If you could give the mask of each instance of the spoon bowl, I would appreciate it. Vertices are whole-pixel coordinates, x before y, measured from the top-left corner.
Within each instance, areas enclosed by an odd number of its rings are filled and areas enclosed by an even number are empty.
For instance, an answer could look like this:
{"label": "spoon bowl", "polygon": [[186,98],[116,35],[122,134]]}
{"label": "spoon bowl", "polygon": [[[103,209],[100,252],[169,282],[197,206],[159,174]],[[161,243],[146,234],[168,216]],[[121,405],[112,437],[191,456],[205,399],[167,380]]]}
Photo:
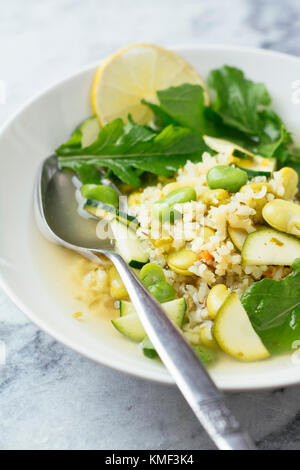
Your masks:
{"label": "spoon bowl", "polygon": [[46,159],[41,166],[36,182],[36,208],[35,213],[38,223],[44,234],[54,242],[61,245],[74,250],[91,258],[91,253],[87,253],[86,250],[109,250],[113,251],[113,242],[109,239],[100,239],[96,234],[97,225],[99,220],[90,216],[86,218],[79,214],[78,206],[78,202],[75,195],[76,189],[74,182],[74,175],[68,170],[63,170],[59,169],[56,156],[51,156]]}

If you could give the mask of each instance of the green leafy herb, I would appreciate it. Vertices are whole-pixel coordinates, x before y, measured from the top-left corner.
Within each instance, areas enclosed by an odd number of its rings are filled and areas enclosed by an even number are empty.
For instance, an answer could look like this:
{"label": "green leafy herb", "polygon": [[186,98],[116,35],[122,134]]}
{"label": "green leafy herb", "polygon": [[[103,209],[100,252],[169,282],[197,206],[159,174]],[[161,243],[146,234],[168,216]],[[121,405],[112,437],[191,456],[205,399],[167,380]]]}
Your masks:
{"label": "green leafy herb", "polygon": [[157,96],[160,102],[160,109],[173,119],[173,121],[184,127],[192,129],[202,134],[209,134],[215,131],[213,122],[207,118],[205,111],[206,109],[204,102],[204,91],[202,87],[198,85],[184,84],[180,86],[173,87],[157,92]]}
{"label": "green leafy herb", "polygon": [[225,66],[211,72],[208,79],[208,84],[214,94],[212,107],[205,106],[204,89],[200,85],[186,84],[157,91],[158,104],[143,101],[154,113],[154,127],[138,125],[129,117],[129,124],[124,124],[122,120],[117,119],[103,127],[95,141],[87,147],[82,148],[82,124],[77,128],[70,139],[58,148],[57,152],[61,166],[70,168],[77,172],[84,183],[99,183],[99,169],[105,168],[118,179],[134,187],[139,187],[144,174],[148,174],[169,177],[188,160],[200,162],[204,151],[212,152],[205,144],[202,138],[204,134],[228,140],[254,153],[270,158],[277,158],[279,168],[286,165],[293,167],[300,174],[300,152],[295,152],[292,148],[292,140],[280,118],[270,107],[271,99],[264,85],[247,79],[241,70],[233,67]]}
{"label": "green leafy herb", "polygon": [[77,169],[76,171],[83,185],[84,184],[99,184],[101,180],[100,172],[99,171],[96,167],[82,163]]}
{"label": "green leafy herb", "polygon": [[246,311],[248,312],[250,320],[255,330],[262,340],[267,349],[272,353],[281,353],[289,350],[293,347],[293,342],[300,339],[300,259],[297,259],[292,266],[293,272],[283,280],[277,281],[270,279],[264,279],[251,285],[246,291],[242,297],[242,302]]}
{"label": "green leafy herb", "polygon": [[154,118],[154,123],[155,127],[157,130],[161,130],[167,126],[171,124],[175,126],[177,126],[179,123],[174,120],[165,110],[163,110],[161,106],[147,101],[143,99],[141,102],[146,105],[152,110]]}
{"label": "green leafy herb", "polygon": [[261,112],[262,127],[259,136],[259,144],[257,148],[258,153],[267,157],[275,157],[283,163],[285,159],[281,156],[281,153],[284,148],[287,149],[287,145],[289,145],[292,141],[290,135],[286,130],[281,120],[277,114],[273,110],[268,109]]}
{"label": "green leafy herb", "polygon": [[[236,68],[227,66],[224,66],[219,69],[211,72],[208,79],[208,83],[215,95],[215,97],[212,107],[215,112],[222,118],[224,124],[243,133],[249,139],[242,146],[249,150],[269,158],[274,157],[279,161],[279,166],[283,166],[290,159],[292,140],[279,116],[270,108],[271,100],[265,85],[246,79],[242,71]],[[234,142],[239,143],[233,138]]]}
{"label": "green leafy herb", "polygon": [[168,177],[172,175],[180,166],[185,164],[187,160],[201,161],[202,154],[207,148],[201,136],[189,129],[181,127],[168,126],[158,133],[144,126],[131,122],[126,125],[121,120],[116,119],[104,127],[100,132],[96,141],[88,147],[82,148],[64,145],[56,149],[61,167],[69,167],[80,174],[82,166],[107,167],[122,181],[138,188],[140,184],[139,170],[145,171]]}
{"label": "green leafy herb", "polygon": [[238,129],[244,133],[256,136],[261,132],[261,114],[260,109],[270,105],[271,99],[264,85],[259,83],[255,83],[246,79],[243,72],[235,67],[224,66],[219,69],[211,72],[208,79],[208,84],[211,89],[215,91],[216,98],[213,104],[213,109],[222,117],[225,124]]}
{"label": "green leafy herb", "polygon": [[60,146],[59,148],[62,153],[65,149],[81,149],[82,136],[82,132],[79,125],[74,131],[72,135],[68,141]]}

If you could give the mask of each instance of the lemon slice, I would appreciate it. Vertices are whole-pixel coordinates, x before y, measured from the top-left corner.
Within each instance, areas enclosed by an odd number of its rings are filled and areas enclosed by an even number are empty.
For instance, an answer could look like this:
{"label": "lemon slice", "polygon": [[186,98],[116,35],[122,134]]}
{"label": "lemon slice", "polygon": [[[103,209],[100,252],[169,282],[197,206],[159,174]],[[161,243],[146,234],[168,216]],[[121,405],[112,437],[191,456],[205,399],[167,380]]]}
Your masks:
{"label": "lemon slice", "polygon": [[201,85],[205,91],[205,103],[209,104],[209,99],[204,82],[195,70],[183,59],[175,53],[158,46],[143,44],[139,44],[126,47],[107,59],[97,70],[92,89],[92,107],[102,126],[116,118],[121,118],[126,122],[130,113],[134,120],[141,124],[148,124],[152,117],[152,111],[146,106],[140,103],[144,99],[153,103],[157,103],[156,91],[165,89],[171,86],[176,86],[186,83]]}

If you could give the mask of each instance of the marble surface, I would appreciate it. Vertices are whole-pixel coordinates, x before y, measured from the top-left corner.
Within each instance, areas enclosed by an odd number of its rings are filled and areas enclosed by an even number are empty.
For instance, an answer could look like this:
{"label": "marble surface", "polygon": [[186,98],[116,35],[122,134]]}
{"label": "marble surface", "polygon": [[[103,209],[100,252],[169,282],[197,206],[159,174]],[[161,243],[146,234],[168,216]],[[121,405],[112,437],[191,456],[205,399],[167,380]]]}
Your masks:
{"label": "marble surface", "polygon": [[[105,368],[83,358],[54,341],[31,324],[4,294],[0,291],[0,340],[5,342],[7,350],[7,365],[0,365],[0,449],[213,449],[212,445],[175,387],[163,386],[138,380]],[[0,105],[0,124],[34,93],[85,65],[131,42],[153,42],[168,46],[183,43],[216,43],[263,47],[300,55],[300,5],[298,0],[176,0],[141,0],[137,1],[113,0],[12,0],[1,3],[0,28],[0,83],[6,82],[6,101]],[[300,387],[269,391],[227,394],[228,403],[243,425],[248,428],[260,449],[300,449]]]}

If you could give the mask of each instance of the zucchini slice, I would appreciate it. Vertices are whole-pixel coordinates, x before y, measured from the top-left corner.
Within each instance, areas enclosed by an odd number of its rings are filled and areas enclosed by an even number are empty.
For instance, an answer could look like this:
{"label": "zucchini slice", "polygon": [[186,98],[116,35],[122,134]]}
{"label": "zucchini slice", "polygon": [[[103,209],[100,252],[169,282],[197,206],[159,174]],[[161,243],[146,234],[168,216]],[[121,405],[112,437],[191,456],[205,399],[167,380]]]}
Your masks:
{"label": "zucchini slice", "polygon": [[[139,318],[139,317],[131,303],[126,301],[120,301],[120,318],[111,321],[112,323],[119,332],[134,341],[139,342],[143,341],[146,337],[146,333]],[[170,319],[180,328],[182,325],[186,309],[186,303],[184,298],[182,298],[161,304],[161,305]],[[150,349],[150,340],[147,344],[147,348]]]}
{"label": "zucchini slice", "polygon": [[146,336],[142,342],[141,345],[143,353],[145,356],[151,359],[154,359],[159,357],[158,354],[149,338]]}
{"label": "zucchini slice", "polygon": [[110,226],[114,235],[115,241],[115,249],[130,266],[138,269],[142,268],[144,264],[148,263],[149,258],[143,247],[140,239],[136,236],[135,232],[131,228],[120,222],[115,219],[110,222]]}
{"label": "zucchini slice", "polygon": [[242,251],[243,246],[246,239],[248,235],[248,233],[246,230],[230,227],[232,226],[228,226],[228,233],[230,238],[232,242],[239,251]]}
{"label": "zucchini slice", "polygon": [[135,342],[139,342],[143,341],[146,336],[146,334],[142,324],[137,314],[136,313],[132,313],[113,320],[112,321],[113,326],[122,334],[130,339]]}
{"label": "zucchini slice", "polygon": [[213,329],[215,338],[221,349],[231,356],[242,361],[254,361],[264,359],[270,356],[268,351],[255,331],[243,306],[237,294],[235,293],[231,293],[220,309],[216,317]]}
{"label": "zucchini slice", "polygon": [[120,303],[120,317],[128,315],[134,313],[136,313],[135,309],[130,301],[121,300]]}
{"label": "zucchini slice", "polygon": [[270,177],[271,173],[275,171],[277,162],[275,158],[265,158],[255,154],[243,148],[236,144],[226,140],[211,137],[207,136],[203,136],[204,141],[210,148],[219,153],[225,154],[234,158],[234,163],[240,168],[246,171],[250,177],[259,176],[263,176]]}
{"label": "zucchini slice", "polygon": [[255,154],[254,154],[234,143],[223,139],[206,136],[202,136],[207,146],[213,150],[218,153],[222,153],[229,156],[236,157],[240,159],[247,159],[255,157]]}
{"label": "zucchini slice", "polygon": [[244,243],[242,250],[242,262],[249,265],[269,265],[288,266],[292,265],[296,258],[300,258],[300,239],[297,238],[291,235],[286,234],[270,228],[263,228],[248,235]]}
{"label": "zucchini slice", "polygon": [[81,144],[82,148],[88,147],[89,146],[94,142],[96,141],[99,133],[101,129],[100,128],[99,122],[97,117],[96,116],[92,116],[84,121],[78,128],[82,135]]}
{"label": "zucchini slice", "polygon": [[[162,303],[161,306],[168,316],[177,326],[181,328],[183,323],[184,317],[186,310],[186,303],[184,298],[179,298],[181,299],[176,299],[168,302]],[[131,302],[122,300],[120,302],[120,317],[125,316],[136,312]]]}
{"label": "zucchini slice", "polygon": [[234,158],[234,163],[240,168],[247,172],[250,177],[263,176],[270,177],[272,172],[276,171],[276,166],[277,162],[275,158],[264,158],[254,154],[252,158]]}
{"label": "zucchini slice", "polygon": [[120,211],[113,206],[108,204],[105,204],[96,200],[88,199],[84,206],[85,210],[95,217],[99,219],[106,219],[110,220],[115,217],[117,221],[125,225],[130,226],[134,231],[140,226],[136,218],[124,212]]}

